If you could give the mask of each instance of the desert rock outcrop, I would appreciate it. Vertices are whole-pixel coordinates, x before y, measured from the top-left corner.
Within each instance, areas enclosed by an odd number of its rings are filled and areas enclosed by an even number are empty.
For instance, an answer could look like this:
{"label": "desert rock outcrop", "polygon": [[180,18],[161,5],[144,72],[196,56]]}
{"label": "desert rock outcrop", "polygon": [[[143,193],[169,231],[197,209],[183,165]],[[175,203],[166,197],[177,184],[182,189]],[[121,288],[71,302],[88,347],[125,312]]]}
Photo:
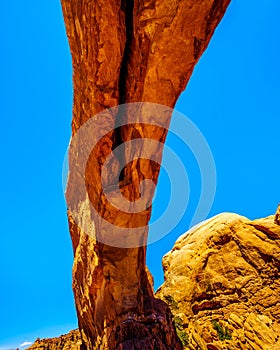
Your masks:
{"label": "desert rock outcrop", "polygon": [[[238,214],[223,213],[196,226],[178,239],[171,252],[165,255],[163,262],[165,274],[165,281],[155,295],[168,303],[172,312],[172,320],[178,335],[185,349],[212,350],[238,350],[280,350],[280,284],[279,280],[280,258],[280,226],[274,223],[274,216],[252,221]],[[58,338],[37,340],[29,350],[75,349],[82,349],[80,332],[76,330]]]}
{"label": "desert rock outcrop", "polygon": [[274,223],[274,216],[252,221],[242,216],[235,214],[224,213],[206,221],[193,228],[177,240],[172,250],[163,259],[163,265],[165,273],[165,282],[157,292],[156,296],[168,302],[173,314],[173,319],[179,335],[183,340],[186,349],[229,349],[233,350],[242,349],[262,350],[267,349],[280,349],[280,281],[279,277],[280,263],[280,226]]}

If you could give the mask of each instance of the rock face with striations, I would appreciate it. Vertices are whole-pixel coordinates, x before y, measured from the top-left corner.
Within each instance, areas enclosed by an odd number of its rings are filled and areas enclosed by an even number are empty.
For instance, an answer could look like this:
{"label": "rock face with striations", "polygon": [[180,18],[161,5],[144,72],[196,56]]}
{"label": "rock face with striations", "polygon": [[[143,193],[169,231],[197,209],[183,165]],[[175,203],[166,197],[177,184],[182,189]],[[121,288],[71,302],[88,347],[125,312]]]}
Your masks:
{"label": "rock face with striations", "polygon": [[[92,151],[87,161],[85,173],[80,173],[83,148],[69,155],[69,174],[66,192],[69,224],[74,250],[73,285],[79,325],[85,349],[181,349],[181,344],[172,325],[170,312],[166,304],[154,297],[145,266],[147,227],[151,212],[151,207],[136,215],[123,212],[109,206],[101,184],[101,171],[105,179],[105,187],[114,194],[114,188],[120,189],[122,195],[132,203],[142,198],[139,187],[143,179],[150,179],[156,184],[158,176],[162,150],[158,145],[164,143],[167,132],[166,128],[154,128],[150,125],[142,125],[153,118],[154,111],[140,111],[141,118],[135,119],[133,113],[120,116],[116,110],[102,113],[94,135],[106,128],[110,130]],[[73,67],[74,99],[72,129],[72,138],[94,116],[105,109],[132,102],[149,102],[173,107],[180,94],[184,90],[196,63],[206,48],[215,29],[225,12],[230,0],[116,0],[61,0],[72,57]],[[147,149],[131,149],[128,155],[125,151],[103,172],[103,166],[106,159],[121,144],[134,138],[153,138],[157,146],[151,146],[146,154]],[[117,236],[119,226],[128,230],[140,228],[133,247],[117,247],[112,244],[105,244],[102,238]],[[90,142],[94,134],[85,131],[84,140]],[[84,193],[77,185],[81,180],[88,191]],[[126,125],[122,127],[114,128],[121,117]],[[168,126],[171,116],[168,112],[164,124]],[[151,160],[154,155],[158,156],[157,164]],[[93,211],[91,206],[98,209],[98,215]],[[127,237],[117,237],[118,242]],[[154,195],[151,191],[148,203]],[[118,169],[123,169],[119,177]]]}
{"label": "rock face with striations", "polygon": [[155,295],[168,302],[173,314],[173,318],[179,335],[183,341],[185,349],[208,349],[212,350],[229,349],[275,350],[280,348],[280,281],[279,277],[280,263],[280,226],[274,222],[275,217],[271,216],[264,219],[251,221],[244,217],[236,214],[221,214],[198,225],[179,238],[171,251],[163,259],[163,265],[165,273],[165,281]]}

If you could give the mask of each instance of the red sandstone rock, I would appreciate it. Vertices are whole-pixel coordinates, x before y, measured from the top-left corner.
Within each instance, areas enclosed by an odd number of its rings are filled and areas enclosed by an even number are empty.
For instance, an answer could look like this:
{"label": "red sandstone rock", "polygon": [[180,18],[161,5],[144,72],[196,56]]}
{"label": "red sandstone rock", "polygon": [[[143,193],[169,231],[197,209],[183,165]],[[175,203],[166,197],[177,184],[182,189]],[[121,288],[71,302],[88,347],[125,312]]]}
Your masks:
{"label": "red sandstone rock", "polygon": [[[127,125],[114,129],[120,114],[108,112],[104,113],[94,131],[95,135],[107,127],[110,131],[90,154],[84,174],[80,172],[83,149],[69,154],[69,174],[66,195],[69,206],[68,214],[70,231],[74,250],[73,286],[80,329],[85,349],[182,349],[172,325],[169,310],[164,302],[155,299],[147,276],[145,264],[146,251],[145,244],[148,232],[147,227],[151,212],[150,206],[139,215],[128,214],[109,206],[101,182],[101,171],[105,159],[122,143],[135,138],[152,138],[157,142],[149,148],[148,156],[143,159],[144,149],[133,148],[120,155],[105,172],[105,188],[110,189],[120,186],[122,195],[131,202],[141,199],[139,185],[143,179],[151,179],[156,185],[162,149],[171,115],[167,112],[163,128],[142,124],[154,118],[152,111],[141,110],[138,125],[132,112],[122,115]],[[61,0],[73,62],[74,100],[72,130],[73,137],[90,118],[105,109],[129,102],[151,102],[173,107],[180,94],[184,90],[196,63],[207,46],[214,31],[226,10],[230,0],[196,0],[174,1],[168,0],[118,1]],[[140,229],[133,248],[121,248],[99,242],[110,235],[118,237],[118,227],[128,228],[128,234],[136,227]],[[94,134],[84,131],[84,139],[89,142]],[[82,179],[87,190],[85,194],[78,185]],[[120,179],[116,174],[126,164]],[[157,163],[150,160],[155,154],[158,158]],[[151,200],[154,191],[150,191],[147,203]],[[91,205],[99,210],[97,214],[92,210]],[[128,158],[135,160],[127,163]],[[100,215],[108,221],[101,220]]]}

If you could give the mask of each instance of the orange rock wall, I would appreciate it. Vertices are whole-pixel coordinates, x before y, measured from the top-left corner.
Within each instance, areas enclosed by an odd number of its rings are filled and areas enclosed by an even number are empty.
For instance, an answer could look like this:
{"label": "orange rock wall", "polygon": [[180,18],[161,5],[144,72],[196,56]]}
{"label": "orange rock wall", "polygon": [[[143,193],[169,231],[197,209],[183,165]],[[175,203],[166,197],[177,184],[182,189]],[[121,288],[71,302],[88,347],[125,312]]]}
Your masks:
{"label": "orange rock wall", "polygon": [[[83,149],[69,155],[69,175],[66,194],[67,200],[72,205],[68,212],[69,224],[74,250],[73,286],[80,329],[84,345],[88,349],[180,349],[181,345],[172,326],[169,308],[162,302],[155,299],[147,276],[145,263],[146,251],[145,244],[148,232],[147,227],[151,212],[151,206],[140,215],[129,215],[109,209],[100,180],[103,162],[117,146],[135,137],[149,138],[152,133],[154,140],[164,143],[167,130],[135,123],[133,113],[125,115],[125,126],[114,129],[120,115],[108,112],[101,117],[95,133],[105,127],[110,130],[90,155],[85,175],[86,196],[77,185],[84,174],[79,173],[80,162],[83,157]],[[195,0],[175,1],[171,0],[119,1],[61,0],[68,38],[72,55],[73,69],[74,97],[72,129],[74,137],[77,132],[92,117],[107,108],[130,102],[154,102],[173,108],[180,94],[184,90],[196,63],[207,46],[214,31],[226,10],[230,0]],[[125,198],[133,202],[140,198],[139,185],[143,179],[149,178],[156,184],[160,166],[149,160],[141,160],[143,153],[140,149],[132,149],[117,158],[105,174],[105,186],[119,186]],[[111,224],[128,228],[143,227],[136,240],[134,248],[122,248],[101,243],[99,237],[115,234],[114,230],[100,219],[100,214]],[[160,162],[163,147],[151,146],[149,155],[157,154]],[[141,112],[141,122],[149,121],[152,114]],[[98,207],[99,215],[94,214],[90,206]],[[121,178],[115,175],[125,165]],[[90,132],[83,137],[89,141],[93,136]],[[91,233],[84,231],[85,220]],[[168,126],[171,115],[167,115],[166,125]],[[136,158],[127,165],[128,158]]]}

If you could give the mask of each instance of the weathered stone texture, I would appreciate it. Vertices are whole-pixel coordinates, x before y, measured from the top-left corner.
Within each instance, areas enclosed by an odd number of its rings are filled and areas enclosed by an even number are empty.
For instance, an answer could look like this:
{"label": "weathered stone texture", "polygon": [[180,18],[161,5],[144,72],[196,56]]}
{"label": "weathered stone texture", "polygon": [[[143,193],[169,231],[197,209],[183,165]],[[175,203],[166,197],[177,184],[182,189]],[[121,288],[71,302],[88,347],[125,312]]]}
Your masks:
{"label": "weathered stone texture", "polygon": [[[163,265],[165,273],[165,282],[158,291],[156,295],[169,303],[173,314],[182,319],[182,328],[186,333],[189,340],[187,349],[276,349],[280,349],[280,282],[279,278],[280,266],[280,227],[274,223],[274,217],[270,216],[266,218],[252,221],[236,214],[225,213],[219,215],[200,224],[179,238],[171,251],[163,259]],[[215,329],[215,321],[222,327],[220,337]],[[223,331],[225,333],[228,328],[228,339],[221,340]]]}
{"label": "weathered stone texture", "polygon": [[[84,344],[87,349],[180,349],[181,345],[171,324],[169,311],[165,304],[155,299],[146,273],[145,260],[146,252],[147,226],[151,213],[150,207],[139,215],[128,215],[109,206],[100,181],[102,167],[106,159],[117,146],[133,138],[152,138],[159,143],[149,149],[151,156],[157,154],[159,158],[158,165],[149,158],[143,159],[143,150],[131,149],[121,154],[105,173],[105,187],[119,186],[124,197],[133,202],[140,199],[139,185],[143,179],[150,179],[156,184],[158,176],[162,150],[158,145],[164,143],[167,129],[143,125],[144,121],[149,122],[152,114],[140,112],[141,120],[135,120],[133,112],[122,116],[109,111],[100,118],[99,129],[108,127],[111,131],[102,139],[90,155],[85,174],[86,195],[76,186],[83,174],[79,173],[79,163],[83,155],[83,149],[69,155],[70,170],[66,192],[67,202],[72,204],[68,214],[70,231],[74,250],[73,285],[79,324]],[[74,99],[72,128],[73,136],[93,116],[107,108],[130,102],[151,102],[173,107],[180,94],[184,89],[199,58],[206,48],[215,29],[225,12],[230,0],[147,0],[143,1],[135,0],[112,1],[104,0],[61,0],[72,57],[73,65]],[[128,228],[143,227],[133,248],[119,248],[101,243],[99,238],[117,234],[91,210],[90,203],[99,210],[99,214],[116,227],[123,226]],[[81,221],[89,220],[90,235],[82,229]],[[117,118],[124,118],[127,125],[115,129]],[[168,126],[171,115],[167,115],[164,125]],[[125,166],[120,179],[115,175]],[[91,140],[92,134],[85,134],[85,139]],[[136,158],[127,164],[128,157]]]}

